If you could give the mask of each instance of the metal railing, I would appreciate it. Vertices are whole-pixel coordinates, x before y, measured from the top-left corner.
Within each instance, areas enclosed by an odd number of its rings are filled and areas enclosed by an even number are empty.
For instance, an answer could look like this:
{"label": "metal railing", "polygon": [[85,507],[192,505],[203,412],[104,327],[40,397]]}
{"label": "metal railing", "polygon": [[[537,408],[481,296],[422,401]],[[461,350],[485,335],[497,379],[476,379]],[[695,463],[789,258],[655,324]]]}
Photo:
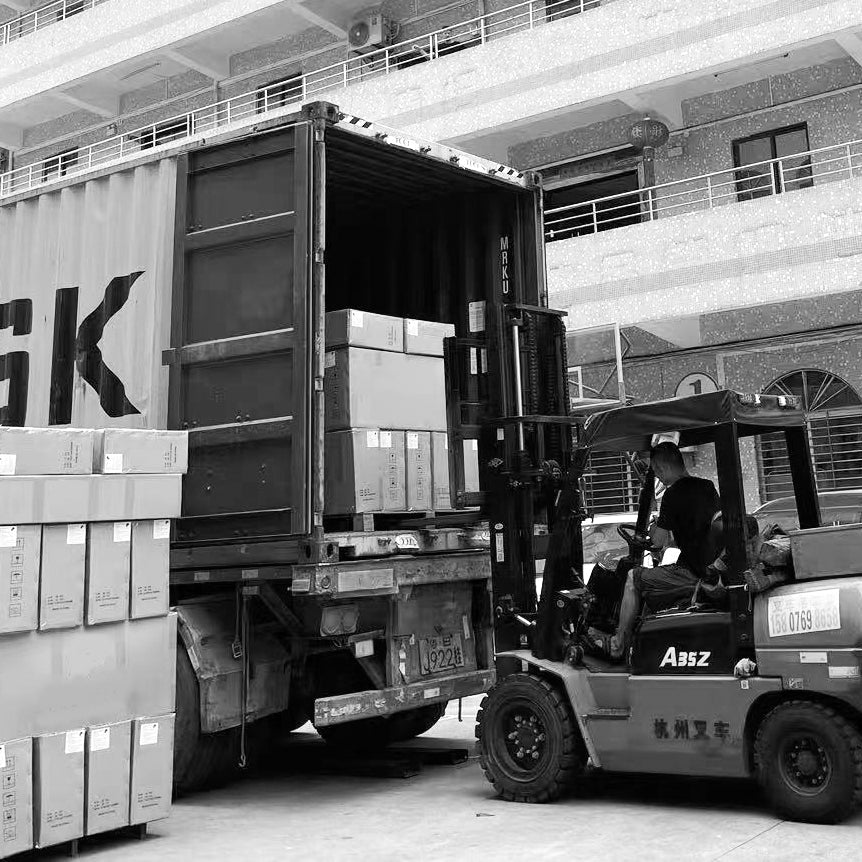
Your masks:
{"label": "metal railing", "polygon": [[0,45],[4,45],[102,4],[108,0],[52,0],[54,1],[24,13],[0,25]]}
{"label": "metal railing", "polygon": [[811,187],[822,183],[862,176],[862,139],[850,142],[704,175],[545,210],[545,236],[548,241],[568,239],[628,225],[670,217]]}
{"label": "metal railing", "polygon": [[[0,199],[34,189],[69,176],[78,175],[131,157],[141,151],[177,143],[222,129],[255,121],[266,115],[290,113],[307,101],[344,87],[444,56],[552,21],[578,14],[616,0],[529,0],[514,6],[457,24],[422,37],[397,43],[325,68],[296,76],[190,112],[80,147],[72,157],[69,153],[58,163],[58,155],[0,174]],[[73,6],[76,0],[58,0],[50,6]],[[78,0],[91,6],[108,0]]]}

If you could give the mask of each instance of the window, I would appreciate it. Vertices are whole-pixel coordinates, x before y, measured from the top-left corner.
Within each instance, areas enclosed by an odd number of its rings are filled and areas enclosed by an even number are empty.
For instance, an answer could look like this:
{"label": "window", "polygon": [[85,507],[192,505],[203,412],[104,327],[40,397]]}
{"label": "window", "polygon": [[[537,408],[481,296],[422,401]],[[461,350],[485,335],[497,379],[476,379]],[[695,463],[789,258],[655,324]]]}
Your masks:
{"label": "window", "polygon": [[302,74],[297,74],[258,88],[256,92],[256,108],[258,113],[282,107],[302,100],[303,94]]}
{"label": "window", "polygon": [[42,172],[42,181],[45,182],[64,176],[78,163],[79,153],[78,149],[74,148],[56,155],[46,160],[43,165]]}
{"label": "window", "polygon": [[[807,369],[789,374],[779,379],[764,390],[765,394],[785,394],[799,397],[807,414],[808,433],[818,491],[825,491],[862,487],[862,400],[856,391],[840,378],[823,371]],[[788,457],[782,433],[764,434],[758,439],[757,454],[761,498],[764,502],[794,494]]]}
{"label": "window", "polygon": [[764,133],[733,142],[734,165],[739,169],[736,173],[736,188],[738,200],[744,201],[813,185],[810,155],[806,154],[809,149],[807,124]]}
{"label": "window", "polygon": [[137,136],[141,150],[148,149],[180,139],[191,134],[191,116],[186,116],[178,119],[169,120],[146,129]]}
{"label": "window", "polygon": [[[544,202],[546,234],[549,241],[560,240],[637,223],[642,219],[641,196],[636,193],[639,188],[638,171],[634,170],[545,191]],[[610,196],[611,200],[601,200]]]}

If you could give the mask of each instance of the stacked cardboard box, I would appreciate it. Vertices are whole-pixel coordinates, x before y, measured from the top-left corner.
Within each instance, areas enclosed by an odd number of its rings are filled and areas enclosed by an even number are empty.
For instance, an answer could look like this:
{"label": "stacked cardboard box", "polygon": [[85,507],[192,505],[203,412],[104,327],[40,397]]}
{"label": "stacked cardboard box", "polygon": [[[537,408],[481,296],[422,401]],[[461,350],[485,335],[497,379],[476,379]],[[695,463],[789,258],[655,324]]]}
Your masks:
{"label": "stacked cardboard box", "polygon": [[325,392],[326,413],[325,490],[327,513],[332,514],[441,510],[451,508],[443,352],[444,339],[455,334],[450,324],[398,318],[347,309],[327,314]]}
{"label": "stacked cardboard box", "polygon": [[0,809],[3,813],[0,858],[168,815],[171,794],[176,630],[176,616],[169,612],[169,522],[180,514],[181,479],[187,464],[187,437],[181,432],[0,428],[0,690],[4,694],[0,720]]}

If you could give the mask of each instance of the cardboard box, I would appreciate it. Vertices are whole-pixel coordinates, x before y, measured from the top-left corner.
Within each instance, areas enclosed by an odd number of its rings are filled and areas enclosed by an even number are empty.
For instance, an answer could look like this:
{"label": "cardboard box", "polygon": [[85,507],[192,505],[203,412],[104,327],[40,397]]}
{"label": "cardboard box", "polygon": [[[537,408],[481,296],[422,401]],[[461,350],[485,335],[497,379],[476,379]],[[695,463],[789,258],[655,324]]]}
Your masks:
{"label": "cardboard box", "polygon": [[401,431],[380,431],[381,480],[381,492],[383,511],[404,512],[407,506],[406,489],[405,433]]}
{"label": "cardboard box", "polygon": [[132,529],[130,595],[129,617],[133,619],[166,615],[169,609],[170,527],[170,520],[166,519],[150,520],[133,522]]}
{"label": "cardboard box", "polygon": [[465,439],[463,443],[464,462],[465,492],[478,492],[480,489],[479,470],[478,451],[478,441],[474,439]]}
{"label": "cardboard box", "polygon": [[0,860],[33,848],[33,747],[31,738],[22,738],[0,743]]}
{"label": "cardboard box", "polygon": [[120,828],[129,825],[130,791],[131,720],[117,723],[87,728],[85,771],[85,835],[92,835]]}
{"label": "cardboard box", "polygon": [[133,722],[133,740],[131,766],[130,822],[135,825],[167,817],[170,812],[172,788],[174,715],[164,715],[159,717],[140,718]]}
{"label": "cardboard box", "polygon": [[432,432],[431,436],[432,456],[433,488],[433,507],[435,511],[452,510],[448,440],[448,434],[444,432]]}
{"label": "cardboard box", "polygon": [[84,772],[85,728],[78,728],[64,732],[37,736],[34,741],[34,838],[36,848],[43,848],[79,838],[84,835]]}
{"label": "cardboard box", "polygon": [[34,428],[0,427],[0,476],[21,475],[40,475],[89,474],[93,472],[93,456],[95,431],[87,429],[61,428]]}
{"label": "cardboard box", "polygon": [[44,632],[35,631],[0,639],[0,691],[3,695],[0,711],[0,739],[11,739],[55,731],[59,727],[76,727],[121,721],[136,716],[174,712],[175,699],[177,624],[176,613],[166,616],[105,625]]}
{"label": "cardboard box", "polygon": [[95,472],[109,474],[185,474],[188,469],[188,434],[184,431],[174,431],[139,429],[107,429],[96,432],[96,457],[94,466]]}
{"label": "cardboard box", "polygon": [[325,509],[328,514],[346,514],[376,512],[382,511],[382,465],[380,445],[380,432],[376,429],[353,429],[345,431],[330,432],[325,435]]}
{"label": "cardboard box", "polygon": [[0,635],[36,630],[38,622],[39,600],[39,578],[42,528],[37,525],[18,525],[14,526],[0,526]]}
{"label": "cardboard box", "polygon": [[431,432],[407,431],[405,435],[406,451],[406,501],[408,510],[431,511],[434,507]]}
{"label": "cardboard box", "polygon": [[342,430],[350,428],[390,428],[422,430],[445,430],[447,425],[443,362],[439,358],[350,347],[327,352],[325,376],[325,430]]}
{"label": "cardboard box", "polygon": [[128,618],[131,553],[131,521],[114,522],[90,524],[87,547],[85,620],[88,625],[120,621]]}
{"label": "cardboard box", "polygon": [[373,349],[400,352],[404,350],[404,321],[400,318],[349,309],[345,309],[327,313],[325,320],[325,341],[326,349],[348,346],[364,347]]}
{"label": "cardboard box", "polygon": [[124,520],[139,520],[180,517],[182,475],[95,475],[83,476],[15,476],[2,478],[0,498],[0,524],[32,524]]}
{"label": "cardboard box", "polygon": [[441,357],[444,357],[444,339],[455,335],[455,326],[450,324],[419,320],[409,318],[404,320],[404,353]]}
{"label": "cardboard box", "polygon": [[86,556],[86,523],[45,525],[42,530],[41,570],[39,592],[39,631],[79,626],[83,621],[84,593]]}

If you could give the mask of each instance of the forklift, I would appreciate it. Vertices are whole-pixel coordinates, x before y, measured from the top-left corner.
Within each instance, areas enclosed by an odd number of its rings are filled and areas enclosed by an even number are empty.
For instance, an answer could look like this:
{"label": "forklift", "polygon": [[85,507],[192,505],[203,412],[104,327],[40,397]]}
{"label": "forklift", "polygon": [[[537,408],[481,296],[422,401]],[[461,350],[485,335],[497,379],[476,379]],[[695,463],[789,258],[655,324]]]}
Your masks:
{"label": "forklift", "polygon": [[[481,405],[456,402],[450,413],[455,437],[478,436],[483,506],[490,523],[497,682],[481,703],[476,730],[481,766],[500,798],[536,803],[558,799],[590,771],[755,778],[779,817],[800,821],[835,824],[851,815],[862,800],[862,579],[860,525],[822,528],[804,413],[793,397],[740,394],[727,390],[571,416],[566,389],[566,337],[563,316],[546,308],[502,301],[490,308],[499,378]],[[590,610],[596,600],[583,580],[584,480],[591,452],[643,453],[668,434],[682,447],[705,447],[714,453],[722,515],[726,589],[719,601],[693,591],[691,599],[663,612],[641,612],[626,663],[615,664],[583,648]],[[795,571],[789,582],[753,595],[747,585],[746,518],[740,441],[763,434],[784,435],[800,529],[790,534]],[[652,473],[644,471],[636,525],[619,527],[629,549],[629,565],[641,564],[652,552],[647,530],[654,502]],[[457,368],[459,343],[447,344],[447,368]],[[536,559],[545,558],[541,595],[536,592]],[[449,374],[456,398],[458,374]]]}

